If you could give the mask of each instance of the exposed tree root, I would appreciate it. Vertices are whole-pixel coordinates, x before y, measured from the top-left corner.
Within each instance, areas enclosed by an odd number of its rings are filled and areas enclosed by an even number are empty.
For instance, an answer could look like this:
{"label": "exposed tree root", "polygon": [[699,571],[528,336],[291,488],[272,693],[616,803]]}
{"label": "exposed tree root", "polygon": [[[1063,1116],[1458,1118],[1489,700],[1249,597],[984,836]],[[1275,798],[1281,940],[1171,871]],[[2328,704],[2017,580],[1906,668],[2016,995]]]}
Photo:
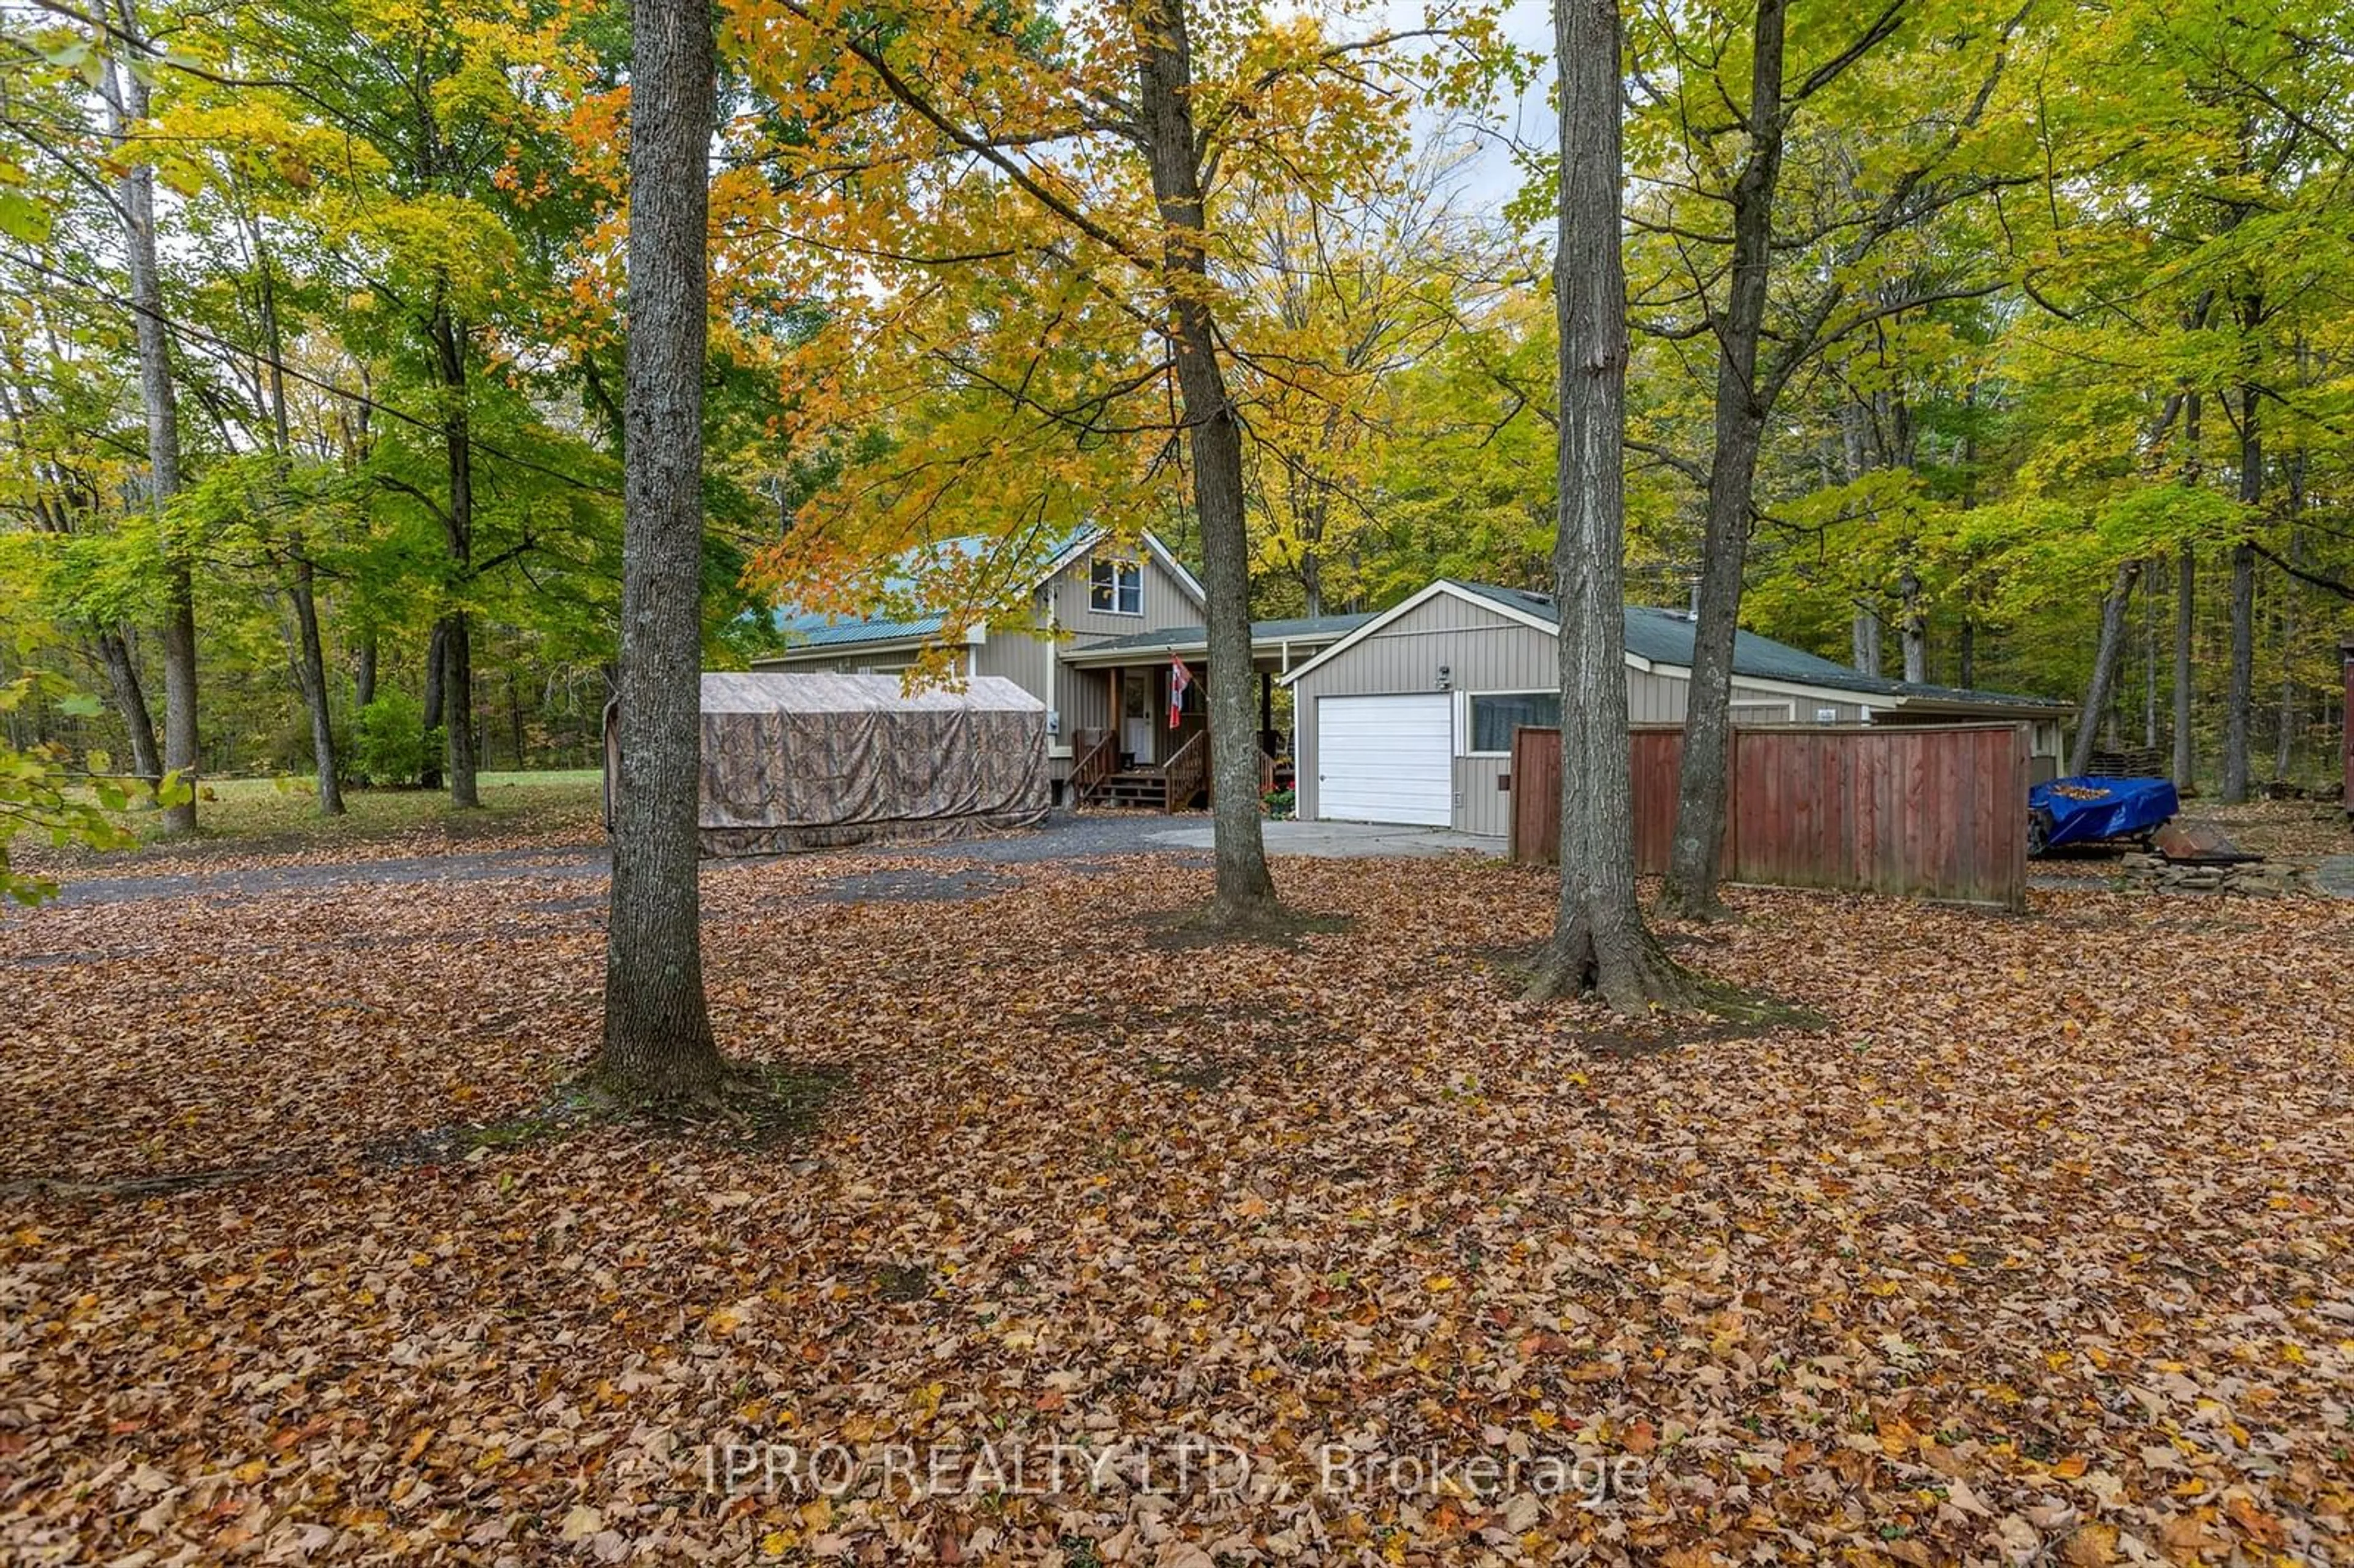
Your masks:
{"label": "exposed tree root", "polygon": [[599,1119],[643,1121],[662,1128],[733,1132],[748,1142],[763,1143],[807,1128],[824,1102],[844,1084],[848,1075],[837,1069],[723,1059],[718,1075],[711,1082],[673,1089],[654,1089],[592,1075],[567,1086],[558,1097],[581,1114]]}

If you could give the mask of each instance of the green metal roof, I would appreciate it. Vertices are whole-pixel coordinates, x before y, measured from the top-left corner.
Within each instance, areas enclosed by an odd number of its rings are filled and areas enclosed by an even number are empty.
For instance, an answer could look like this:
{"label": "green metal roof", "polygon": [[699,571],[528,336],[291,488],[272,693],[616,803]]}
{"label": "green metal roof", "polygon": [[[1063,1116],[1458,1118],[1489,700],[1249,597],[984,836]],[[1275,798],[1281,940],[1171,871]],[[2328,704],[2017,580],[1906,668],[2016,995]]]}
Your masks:
{"label": "green metal roof", "polygon": [[[1259,620],[1251,625],[1254,644],[1288,641],[1324,642],[1336,641],[1375,617],[1369,613]],[[1198,625],[1158,629],[1069,645],[1069,653],[1091,655],[1121,651],[1151,652],[1192,645],[1206,645],[1206,628]]]}
{"label": "green metal roof", "polygon": [[[2063,711],[2070,705],[2052,698],[1898,681],[1867,673],[1752,632],[1737,631],[1733,669],[1735,676],[1817,686],[1870,696],[1903,697],[1978,706],[1998,706]],[[1691,669],[1694,658],[1695,623],[1686,612],[1629,604],[1624,610],[1627,652],[1648,662]],[[1506,607],[1558,625],[1553,596],[1500,586],[1449,579],[1457,588]]]}

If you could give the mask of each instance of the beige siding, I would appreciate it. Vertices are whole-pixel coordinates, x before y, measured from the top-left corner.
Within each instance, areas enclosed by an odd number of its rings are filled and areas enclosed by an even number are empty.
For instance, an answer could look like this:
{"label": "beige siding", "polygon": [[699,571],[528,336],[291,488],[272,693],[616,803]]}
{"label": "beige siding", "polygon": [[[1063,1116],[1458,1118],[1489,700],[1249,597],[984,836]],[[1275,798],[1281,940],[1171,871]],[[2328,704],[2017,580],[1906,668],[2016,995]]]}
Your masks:
{"label": "beige siding", "polygon": [[[1058,623],[1079,642],[1168,628],[1203,625],[1205,610],[1182,583],[1141,545],[1129,551],[1108,544],[1069,566],[1052,583],[1054,611]],[[1121,615],[1094,610],[1090,605],[1091,562],[1098,555],[1137,559],[1143,563],[1141,615]]]}
{"label": "beige siding", "polygon": [[[1558,654],[1555,638],[1474,602],[1441,594],[1353,647],[1294,686],[1300,815],[1312,820],[1318,811],[1314,716],[1318,701],[1328,696],[1396,694],[1440,690],[1439,669],[1447,669],[1447,686],[1458,693],[1458,752],[1454,767],[1456,826],[1462,831],[1500,836],[1509,830],[1510,796],[1495,781],[1510,768],[1508,758],[1459,755],[1466,741],[1463,705],[1470,694],[1545,691],[1558,687]],[[1835,707],[1839,723],[1859,722],[1864,715],[1860,705],[1734,683],[1735,722],[1812,724],[1819,708]],[[1689,682],[1680,672],[1630,670],[1628,677],[1629,720],[1638,724],[1682,724],[1687,712]]]}
{"label": "beige siding", "polygon": [[1458,805],[1455,825],[1459,831],[1504,838],[1510,834],[1511,795],[1500,789],[1499,781],[1510,774],[1510,758],[1493,756],[1458,757],[1455,762]]}
{"label": "beige siding", "polygon": [[[1300,815],[1312,820],[1318,810],[1315,747],[1315,705],[1326,696],[1398,694],[1439,691],[1438,668],[1448,668],[1448,683],[1458,691],[1545,690],[1558,685],[1556,642],[1553,636],[1450,595],[1439,595],[1356,645],[1294,686]],[[1458,768],[1457,796],[1458,817],[1467,809],[1471,792]]]}

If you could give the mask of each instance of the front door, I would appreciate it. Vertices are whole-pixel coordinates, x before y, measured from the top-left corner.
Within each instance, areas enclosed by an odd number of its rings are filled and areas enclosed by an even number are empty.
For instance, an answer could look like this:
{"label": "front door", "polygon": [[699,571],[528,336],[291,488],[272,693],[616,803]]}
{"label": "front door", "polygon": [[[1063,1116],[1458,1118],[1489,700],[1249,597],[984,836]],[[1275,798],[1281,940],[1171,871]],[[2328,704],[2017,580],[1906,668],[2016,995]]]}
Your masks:
{"label": "front door", "polygon": [[1119,683],[1122,698],[1122,713],[1120,716],[1120,749],[1140,767],[1150,767],[1155,760],[1153,717],[1159,688],[1154,673],[1149,670],[1127,672]]}

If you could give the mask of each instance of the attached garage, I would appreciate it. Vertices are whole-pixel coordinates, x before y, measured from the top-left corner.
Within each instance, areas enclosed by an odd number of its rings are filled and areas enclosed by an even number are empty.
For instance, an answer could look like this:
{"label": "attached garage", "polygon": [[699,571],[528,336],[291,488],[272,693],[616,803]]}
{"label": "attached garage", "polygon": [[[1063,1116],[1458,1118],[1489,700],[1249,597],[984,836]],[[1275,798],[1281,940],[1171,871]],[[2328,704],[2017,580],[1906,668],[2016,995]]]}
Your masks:
{"label": "attached garage", "polygon": [[1453,821],[1453,704],[1447,694],[1330,695],[1318,700],[1315,720],[1320,816],[1329,820],[1447,826]]}
{"label": "attached garage", "polygon": [[[1501,838],[1511,823],[1510,747],[1514,728],[1559,725],[1557,621],[1550,597],[1523,590],[1442,579],[1351,631],[1285,677],[1294,694],[1299,815],[1303,818],[1438,826]],[[2055,765],[2066,705],[2047,700],[1902,683],[1867,674],[1744,631],[1735,644],[1731,717],[1741,726],[1900,724],[1995,718],[2032,721],[2041,772]],[[1685,719],[1694,627],[1681,611],[1630,606],[1625,609],[1628,718],[1641,725],[1679,725]]]}

